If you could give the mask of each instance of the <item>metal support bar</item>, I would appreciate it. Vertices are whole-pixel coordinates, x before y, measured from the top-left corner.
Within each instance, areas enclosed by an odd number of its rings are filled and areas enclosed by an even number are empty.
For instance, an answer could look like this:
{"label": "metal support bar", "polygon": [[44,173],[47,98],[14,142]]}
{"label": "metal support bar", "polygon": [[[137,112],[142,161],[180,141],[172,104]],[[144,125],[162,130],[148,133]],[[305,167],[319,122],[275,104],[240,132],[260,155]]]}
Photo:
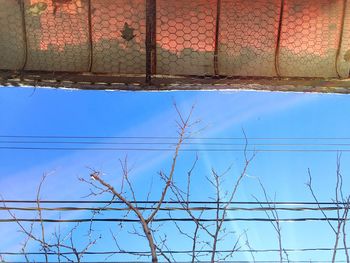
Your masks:
{"label": "metal support bar", "polygon": [[24,51],[23,62],[21,67],[21,71],[24,71],[26,67],[28,58],[28,49],[27,32],[26,28],[25,11],[24,0],[19,0],[20,7],[22,20],[23,37],[24,45]]}
{"label": "metal support bar", "polygon": [[220,24],[221,6],[221,0],[217,0],[217,6],[216,23],[215,41],[214,54],[214,73],[215,75],[219,75],[218,55],[219,47],[219,36]]}
{"label": "metal support bar", "polygon": [[156,0],[146,0],[146,83],[149,84],[152,82],[152,75],[156,74],[156,61],[157,63],[156,54]]}
{"label": "metal support bar", "polygon": [[341,20],[340,35],[339,33],[338,46],[335,61],[335,69],[337,74],[340,79],[341,77],[341,75],[338,69],[338,64],[339,62],[342,45],[342,43],[344,32],[345,20],[347,5],[347,0],[343,0],[343,6]]}
{"label": "metal support bar", "polygon": [[276,74],[279,78],[281,75],[279,67],[279,62],[280,46],[282,30],[283,20],[284,10],[285,4],[285,0],[281,0],[281,5],[280,9],[279,22],[278,29],[276,46],[275,51],[275,68]]}
{"label": "metal support bar", "polygon": [[160,76],[152,80],[152,84],[145,84],[143,75],[123,75],[117,76],[112,74],[110,75],[104,73],[98,74],[90,74],[74,72],[56,72],[34,71],[27,71],[21,72],[10,70],[0,70],[0,86],[20,86],[18,85],[33,87],[33,86],[42,87],[67,88],[87,90],[116,90],[139,91],[144,91],[195,90],[254,90],[277,91],[302,92],[334,93],[345,94],[350,94],[350,79],[340,80],[337,78],[330,78],[326,79],[322,78],[271,78],[255,77],[216,78],[212,78],[200,76]]}
{"label": "metal support bar", "polygon": [[88,71],[91,72],[92,72],[93,60],[93,44],[92,27],[92,11],[91,0],[88,0],[88,20],[89,38],[89,49],[90,53],[89,60]]}

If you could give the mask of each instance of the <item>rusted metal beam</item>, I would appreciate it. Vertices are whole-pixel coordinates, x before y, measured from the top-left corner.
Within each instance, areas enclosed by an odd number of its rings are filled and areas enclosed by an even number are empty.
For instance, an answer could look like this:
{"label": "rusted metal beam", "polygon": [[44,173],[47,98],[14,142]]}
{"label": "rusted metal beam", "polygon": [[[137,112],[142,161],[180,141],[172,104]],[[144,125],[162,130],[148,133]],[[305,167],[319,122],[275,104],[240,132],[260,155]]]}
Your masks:
{"label": "rusted metal beam", "polygon": [[156,74],[156,59],[157,61],[156,54],[156,0],[146,0],[146,83],[150,84],[152,81],[152,75]]}
{"label": "rusted metal beam", "polygon": [[22,71],[25,70],[26,64],[27,66],[28,54],[28,47],[27,34],[26,25],[25,10],[24,1],[22,0],[19,2],[20,6],[22,19],[23,39],[24,43],[24,54],[23,61],[21,69]]}
{"label": "rusted metal beam", "polygon": [[278,26],[277,38],[275,52],[275,68],[276,74],[279,78],[281,75],[279,67],[279,61],[280,47],[282,30],[283,22],[283,17],[285,4],[285,0],[281,0],[280,5],[279,23]]}
{"label": "rusted metal beam", "polygon": [[217,7],[216,20],[215,39],[214,46],[214,73],[215,75],[219,75],[219,63],[218,59],[219,47],[220,26],[221,7],[221,0],[217,0]]}
{"label": "rusted metal beam", "polygon": [[336,52],[335,63],[335,69],[339,78],[341,77],[341,74],[339,72],[338,68],[338,64],[340,56],[342,46],[342,42],[344,33],[345,20],[347,4],[347,0],[343,0],[342,12],[342,16],[340,18],[340,26],[341,26],[339,35],[337,53]]}
{"label": "rusted metal beam", "polygon": [[92,72],[93,62],[93,40],[92,23],[92,7],[91,0],[88,0],[88,20],[89,38],[89,52],[90,50],[89,60],[88,71],[91,72]]}
{"label": "rusted metal beam", "polygon": [[152,80],[152,84],[145,83],[145,75],[113,75],[86,73],[49,72],[26,71],[21,73],[10,71],[0,71],[0,86],[18,86],[64,88],[87,90],[106,90],[149,91],[190,90],[247,90],[270,91],[297,92],[306,92],[331,93],[350,94],[350,79],[335,79],[303,78],[261,78],[257,77],[253,78],[242,77],[228,78],[189,76],[183,77],[167,76],[158,76]]}

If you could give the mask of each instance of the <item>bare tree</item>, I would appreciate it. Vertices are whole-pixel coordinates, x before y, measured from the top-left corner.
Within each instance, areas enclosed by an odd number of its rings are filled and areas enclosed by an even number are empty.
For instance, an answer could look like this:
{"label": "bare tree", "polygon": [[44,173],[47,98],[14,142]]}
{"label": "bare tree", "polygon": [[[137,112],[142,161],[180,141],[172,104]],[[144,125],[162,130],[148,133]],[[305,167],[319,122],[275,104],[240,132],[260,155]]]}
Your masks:
{"label": "bare tree", "polygon": [[[152,261],[156,263],[161,259],[170,262],[176,262],[177,258],[175,253],[180,252],[171,249],[164,225],[158,224],[160,211],[167,211],[169,218],[163,218],[164,222],[170,219],[182,237],[190,240],[191,248],[185,252],[190,258],[190,262],[200,262],[203,258],[209,259],[211,263],[229,260],[245,245],[251,254],[252,261],[256,262],[254,253],[258,251],[253,249],[248,239],[247,230],[238,234],[228,229],[226,222],[232,219],[227,217],[237,196],[238,190],[243,180],[247,175],[250,166],[256,155],[255,150],[250,156],[248,148],[248,141],[245,133],[244,161],[241,171],[235,177],[230,166],[222,172],[212,167],[207,180],[214,190],[211,199],[211,207],[195,207],[191,204],[194,174],[200,157],[196,155],[188,171],[185,186],[178,184],[175,174],[181,148],[184,143],[191,135],[191,128],[196,122],[191,121],[193,109],[184,117],[175,104],[175,108],[178,115],[178,137],[171,160],[168,173],[162,170],[158,172],[162,185],[159,198],[153,203],[142,206],[138,201],[138,194],[135,190],[131,178],[131,171],[127,157],[120,161],[121,173],[121,183],[118,189],[106,180],[101,172],[92,169],[89,179],[79,178],[90,187],[90,192],[86,197],[99,197],[107,195],[111,197],[105,206],[93,209],[92,214],[88,221],[89,225],[86,242],[78,247],[75,236],[79,233],[80,223],[76,224],[73,228],[63,231],[60,226],[52,230],[47,228],[47,221],[44,216],[46,208],[41,201],[41,192],[48,174],[43,175],[36,192],[35,206],[36,220],[27,225],[20,220],[14,212],[13,208],[7,207],[3,198],[4,207],[25,237],[21,250],[26,262],[32,262],[31,254],[26,251],[31,241],[37,245],[46,262],[50,261],[51,257],[55,257],[58,262],[80,262],[87,253],[103,236],[93,234],[95,217],[105,211],[114,209],[122,212],[124,217],[120,220],[118,225],[122,228],[126,222],[136,222],[137,228],[133,223],[128,232],[144,239],[147,243],[148,247],[147,251],[130,251],[122,247],[115,229],[109,229],[118,251],[111,251],[112,255],[119,254],[129,254],[140,258],[151,257]],[[308,170],[309,179],[307,185],[322,215],[334,233],[335,239],[332,254],[332,262],[335,262],[342,241],[347,262],[349,262],[346,227],[350,205],[350,195],[345,195],[343,189],[343,177],[341,171],[341,154],[337,158],[335,197],[333,201],[336,206],[335,210],[337,214],[336,223],[329,217],[319,201],[313,189],[311,171]],[[260,206],[254,210],[264,211],[267,218],[254,220],[267,221],[271,223],[278,237],[278,249],[271,250],[265,249],[265,252],[279,252],[279,262],[290,262],[288,249],[284,249],[281,222],[285,219],[280,219],[279,211],[280,207],[276,206],[276,196],[271,198],[260,180],[259,181],[263,193],[264,203],[253,196]],[[229,249],[221,250],[220,248],[227,239],[233,240]],[[179,223],[181,219],[193,225],[190,231]],[[186,214],[186,218],[174,219],[174,211]],[[169,199],[177,204],[177,210],[165,205]],[[226,178],[233,182],[227,191]],[[152,183],[146,199],[149,200],[152,187]],[[213,219],[206,218],[208,210]],[[6,261],[0,254],[0,262]],[[136,219],[129,220],[131,213]],[[117,202],[122,207],[113,207]],[[246,242],[241,242],[244,237]]]}
{"label": "bare tree", "polygon": [[[18,219],[16,215],[12,210],[13,209],[7,207],[3,197],[1,196],[4,206],[11,217],[18,226],[20,230],[24,235],[25,239],[21,247],[21,251],[27,263],[34,261],[29,258],[28,252],[26,252],[29,242],[34,242],[40,246],[40,251],[43,251],[45,262],[49,262],[49,255],[53,255],[57,257],[58,262],[64,261],[80,263],[82,258],[86,253],[101,237],[91,238],[91,233],[88,232],[89,238],[85,246],[80,251],[75,244],[75,240],[73,236],[79,225],[79,224],[72,228],[63,236],[62,236],[60,227],[52,231],[47,231],[43,216],[43,211],[40,198],[42,188],[45,181],[49,174],[50,173],[45,173],[42,177],[36,193],[36,210],[37,218],[34,222],[30,223],[29,227],[24,224]],[[35,223],[36,221],[39,225],[39,231],[34,231]],[[74,258],[67,257],[67,252],[71,252],[73,254]]]}
{"label": "bare tree", "polygon": [[335,236],[334,246],[333,247],[332,262],[335,262],[338,250],[340,237],[343,236],[343,244],[346,258],[346,262],[350,262],[349,253],[347,245],[346,234],[346,223],[348,219],[348,214],[350,206],[350,195],[344,196],[343,189],[343,177],[341,171],[341,153],[337,153],[336,170],[336,175],[335,198],[333,201],[336,206],[337,219],[337,223],[334,225],[327,215],[325,210],[321,206],[319,201],[314,191],[312,183],[312,176],[311,171],[312,170],[308,169],[308,175],[309,179],[306,184],[313,198],[318,205],[319,209],[326,220],[327,224],[329,225],[333,232]]}
{"label": "bare tree", "polygon": [[[267,193],[266,189],[262,183],[259,178],[259,182],[261,189],[262,189],[265,201],[268,207],[268,209],[263,209],[266,215],[274,229],[277,235],[278,241],[278,243],[279,259],[281,263],[285,261],[290,262],[288,253],[284,249],[282,243],[282,228],[281,228],[279,216],[278,211],[276,208],[275,201],[276,201],[276,197],[275,195],[274,200],[271,199]],[[254,195],[253,197],[256,201],[260,203],[260,208],[264,208],[261,202]],[[285,257],[284,259],[283,255],[284,253]]]}
{"label": "bare tree", "polygon": [[[149,248],[151,253],[152,262],[158,262],[158,253],[162,251],[159,246],[155,243],[154,232],[151,227],[153,220],[160,210],[169,189],[173,181],[176,166],[180,149],[184,141],[189,135],[189,129],[197,122],[192,122],[191,119],[194,107],[192,107],[188,115],[184,117],[178,108],[175,103],[174,106],[178,115],[179,121],[177,121],[178,129],[178,140],[175,148],[169,173],[168,174],[163,171],[159,172],[160,177],[166,181],[160,197],[153,210],[151,210],[150,214],[146,215],[138,208],[136,204],[130,201],[126,196],[123,190],[124,182],[127,184],[129,192],[132,196],[132,200],[136,201],[135,192],[133,187],[129,178],[129,172],[127,168],[127,161],[122,165],[123,175],[123,181],[120,192],[116,188],[104,180],[99,172],[95,172],[91,174],[91,178],[94,182],[90,184],[100,190],[99,194],[106,192],[110,192],[113,196],[124,203],[137,217],[142,228],[143,236],[147,239]],[[164,254],[159,253],[168,260]],[[138,234],[136,230],[133,234]]]}
{"label": "bare tree", "polygon": [[[192,220],[195,226],[193,233],[187,233],[183,231],[179,225],[175,222],[175,224],[180,234],[189,238],[192,242],[191,262],[196,262],[203,247],[197,250],[197,246],[204,243],[211,251],[205,255],[210,256],[210,262],[224,261],[232,257],[235,252],[240,249],[240,239],[244,233],[238,236],[231,249],[231,250],[224,255],[218,255],[218,251],[219,243],[224,241],[227,236],[234,236],[236,233],[227,230],[224,224],[227,217],[229,207],[234,199],[242,180],[246,175],[248,169],[256,154],[255,152],[250,156],[248,156],[248,141],[245,132],[243,131],[245,137],[244,160],[244,165],[242,170],[238,177],[234,182],[232,190],[223,192],[223,182],[225,181],[225,177],[231,173],[231,165],[224,172],[218,173],[213,167],[211,170],[211,176],[207,178],[208,182],[214,187],[215,196],[211,198],[215,203],[215,221],[213,225],[205,224],[201,222],[203,211],[196,216],[189,206],[189,200],[191,193],[191,178],[193,175],[193,171],[198,160],[198,155],[196,158],[191,169],[188,171],[187,180],[187,186],[185,191],[181,190],[177,185],[173,184],[171,188],[176,200],[180,203],[188,215]],[[202,232],[209,237],[204,241],[199,239],[199,237]]]}
{"label": "bare tree", "polygon": [[[204,243],[204,242],[199,241],[200,230],[203,229],[209,234],[210,233],[205,225],[200,222],[200,219],[204,211],[201,211],[198,216],[194,214],[190,206],[191,186],[191,178],[194,170],[198,161],[198,154],[196,157],[191,168],[187,173],[187,182],[186,191],[181,190],[181,188],[177,186],[177,184],[173,182],[171,185],[171,190],[175,197],[176,198],[171,200],[177,200],[184,210],[190,217],[195,226],[193,233],[188,233],[183,230],[179,224],[175,220],[174,223],[180,234],[188,238],[192,241],[192,250],[190,255],[192,263],[199,261],[200,256],[198,252],[198,246]],[[171,219],[171,212],[169,212],[169,216]],[[203,249],[203,245],[201,248]]]}

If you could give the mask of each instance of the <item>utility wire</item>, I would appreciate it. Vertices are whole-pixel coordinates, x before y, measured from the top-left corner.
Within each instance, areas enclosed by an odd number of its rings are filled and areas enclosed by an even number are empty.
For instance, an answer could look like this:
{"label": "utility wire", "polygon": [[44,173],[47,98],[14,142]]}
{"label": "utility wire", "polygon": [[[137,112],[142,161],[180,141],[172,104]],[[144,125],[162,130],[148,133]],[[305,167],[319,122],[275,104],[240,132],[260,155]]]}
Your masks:
{"label": "utility wire", "polygon": [[[25,222],[29,222],[33,223],[37,222],[54,223],[80,223],[103,222],[112,222],[135,223],[139,223],[140,221],[139,219],[119,218],[93,218],[71,219],[49,219],[45,218],[41,219],[35,218],[13,218],[9,219],[0,219],[0,223]],[[290,218],[281,218],[277,219],[261,218],[248,218],[245,217],[241,218],[226,218],[222,221],[229,222],[241,221],[252,222],[290,222],[288,223],[297,222],[303,222],[326,221],[333,221],[337,222],[342,221],[350,221],[350,219],[346,219],[329,217],[326,218],[322,217],[312,217]],[[193,218],[175,218],[156,218],[151,221],[154,222],[165,222],[169,221],[174,222],[193,222]],[[210,218],[197,218],[196,221],[201,222],[217,222],[222,220]]]}
{"label": "utility wire", "polygon": [[[0,143],[5,144],[76,144],[99,145],[163,145],[176,146],[177,142],[173,141],[174,142],[118,142],[84,141],[26,141],[18,141],[10,140],[12,141],[1,140]],[[350,143],[254,143],[252,144],[247,144],[250,146],[350,146]],[[243,146],[247,145],[243,143],[232,143],[202,142],[200,143],[196,142],[183,142],[182,145],[210,146]]]}
{"label": "utility wire", "polygon": [[[259,202],[255,201],[236,201],[228,202],[222,201],[218,202],[214,201],[192,201],[186,202],[178,201],[166,200],[161,204],[209,204],[213,205],[220,204],[245,205],[261,205],[259,204],[268,205],[316,205],[342,205],[344,206],[349,204],[346,202],[310,202],[302,201],[298,202],[288,201],[282,202],[284,201],[273,201],[269,202],[263,201]],[[65,204],[69,203],[84,204],[124,204],[124,202],[115,200],[114,201],[100,200],[102,201],[72,200],[40,200],[40,204]],[[26,204],[28,203],[37,204],[37,200],[0,200],[0,203],[22,203]],[[142,200],[137,201],[130,201],[130,203],[137,204],[156,204],[160,201],[152,200],[147,200],[149,201]]]}
{"label": "utility wire", "polygon": [[[308,260],[296,260],[298,261],[293,260],[288,262],[293,263],[329,263],[329,261],[322,261],[316,260],[318,261]],[[135,261],[104,261],[102,262],[111,263],[135,263]],[[270,261],[272,260],[264,261],[256,260],[253,262],[262,263],[280,263],[280,261]],[[251,263],[251,261],[244,261],[241,260],[237,261],[225,261],[225,263]],[[81,261],[81,263],[101,263],[101,261]],[[50,263],[72,263],[72,261],[59,261],[61,262],[50,261]],[[6,263],[24,263],[24,260],[23,262],[15,261],[6,261]],[[178,263],[192,263],[192,261],[175,261]],[[143,261],[137,260],[137,263],[148,263],[151,261]],[[204,263],[212,263],[209,261],[197,261],[195,262]],[[37,263],[46,263],[48,262],[36,261],[34,262]],[[347,261],[340,261],[336,260],[335,263],[345,262]],[[169,261],[168,262],[164,262],[158,261],[160,263],[168,263]]]}
{"label": "utility wire", "polygon": [[[52,151],[140,151],[163,152],[172,152],[174,149],[164,148],[112,148],[101,147],[97,148],[71,147],[21,147],[1,146],[0,150],[29,150]],[[178,150],[181,152],[318,152],[322,153],[331,152],[350,152],[350,149],[258,149],[214,149],[185,149],[183,148]]]}
{"label": "utility wire", "polygon": [[[153,139],[159,139],[163,140],[166,139],[172,139],[176,140],[179,137],[171,136],[76,136],[54,135],[0,135],[0,138],[30,138],[53,139],[51,138],[58,139]],[[247,140],[304,140],[350,140],[350,137],[190,137],[185,140]]]}
{"label": "utility wire", "polygon": [[[58,151],[74,151],[78,150],[83,151],[157,151],[168,152],[172,151],[177,142],[178,137],[144,136],[66,136],[15,135],[0,135],[0,150],[35,150]],[[346,152],[350,151],[350,138],[346,138],[326,137],[322,138],[312,137],[289,137],[273,137],[267,138],[249,137],[245,138],[239,137],[192,137],[187,139],[182,143],[184,147],[179,151],[186,152],[242,152],[244,151],[251,152]],[[239,143],[239,140],[253,140],[252,144]],[[97,141],[102,139],[118,139],[118,141]],[[119,146],[117,147],[104,147],[106,146]],[[83,147],[85,146],[97,146],[95,147]],[[290,139],[292,142],[285,142]],[[68,147],[63,145],[71,145]]]}
{"label": "utility wire", "polygon": [[[150,251],[86,251],[83,255],[101,255],[122,254],[138,254],[151,255]],[[301,248],[283,249],[284,251],[292,253],[301,252],[309,252],[314,251],[318,252],[325,251],[334,251],[334,248],[329,248],[319,247],[317,248]],[[279,249],[240,249],[235,251],[235,253],[268,253],[279,252]],[[21,255],[43,255],[46,253],[42,252],[0,252],[1,255],[14,255],[12,256]],[[191,250],[162,250],[162,253],[169,254],[187,254],[194,252]],[[195,253],[211,253],[213,250],[208,250],[202,249],[204,250],[196,250]],[[216,253],[232,253],[232,250],[217,250]],[[60,252],[61,255],[75,255],[75,252]],[[335,249],[338,251],[343,251],[346,249],[339,247]],[[48,255],[57,255],[57,253],[53,252],[47,252]]]}
{"label": "utility wire", "polygon": [[[346,209],[345,205],[342,207],[338,206],[328,207],[254,207],[250,208],[242,207],[207,207],[193,207],[185,208],[180,206],[178,207],[162,207],[158,209],[161,211],[210,211],[214,210],[241,211],[295,211],[337,211],[341,210]],[[131,210],[128,206],[118,208],[106,207],[40,207],[40,209],[37,207],[18,207],[0,206],[0,211],[3,210],[31,211],[37,211],[41,210],[46,211],[127,211]],[[142,207],[138,206],[138,210],[144,210],[142,211],[150,210],[154,210],[154,207]]]}

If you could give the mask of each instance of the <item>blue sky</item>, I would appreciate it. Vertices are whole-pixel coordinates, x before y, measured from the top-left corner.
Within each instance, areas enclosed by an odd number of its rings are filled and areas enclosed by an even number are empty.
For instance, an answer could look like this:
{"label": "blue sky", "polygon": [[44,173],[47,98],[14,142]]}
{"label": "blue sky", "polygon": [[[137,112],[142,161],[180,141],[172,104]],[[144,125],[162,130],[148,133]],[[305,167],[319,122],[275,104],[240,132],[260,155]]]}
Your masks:
{"label": "blue sky", "polygon": [[[242,130],[251,138],[350,138],[350,126],[347,118],[350,113],[350,97],[343,95],[238,91],[227,92],[128,92],[76,91],[52,89],[2,88],[0,92],[0,135],[91,136],[176,136],[176,113],[173,106],[174,100],[184,114],[195,104],[194,120],[201,119],[198,128],[205,127],[196,137],[243,137]],[[34,199],[39,180],[44,172],[53,172],[43,187],[42,199],[79,199],[88,193],[88,187],[78,181],[78,177],[89,178],[89,167],[102,171],[106,179],[118,184],[120,180],[120,168],[118,159],[128,156],[129,164],[133,166],[132,179],[138,198],[145,199],[151,182],[153,179],[152,197],[157,198],[161,184],[156,175],[159,170],[168,171],[172,156],[171,152],[123,151],[54,151],[12,150],[0,149],[0,192],[5,199]],[[276,195],[277,201],[313,201],[305,185],[308,167],[312,171],[315,190],[321,201],[330,201],[334,196],[336,152],[258,152],[239,189],[236,200],[243,201],[252,201],[254,196],[264,199],[257,178],[261,180],[271,196]],[[198,151],[199,163],[195,170],[193,194],[193,200],[206,200],[215,192],[205,178],[210,175],[210,168],[223,171],[232,164],[232,169],[223,188],[228,189],[243,167],[243,152],[214,152]],[[317,247],[332,247],[333,237],[326,223],[306,222],[302,223],[284,223],[282,227],[284,246],[288,248]],[[277,239],[272,227],[267,223],[248,223],[236,222],[228,226],[238,234],[247,229],[251,246],[256,249],[277,248]],[[23,236],[16,232],[16,225],[3,223],[0,227],[0,235],[9,237],[2,241],[1,251],[18,251]],[[196,155],[195,152],[181,152],[174,180],[181,185],[186,179],[186,173]],[[124,231],[119,235],[126,247],[141,250],[146,249],[142,240],[130,236]],[[289,256],[295,260],[307,259],[328,260],[331,254],[327,253],[294,253]],[[349,155],[345,150],[342,154],[342,169],[344,177],[344,192],[348,193]],[[173,225],[164,225],[171,237],[169,241],[174,247],[184,248],[186,241],[182,242],[182,246],[175,241],[180,237]],[[92,250],[107,250],[114,247],[108,236],[106,243],[100,242]],[[350,143],[350,140],[314,140],[305,141],[311,143]],[[277,259],[277,254],[257,254],[255,259],[266,260]],[[251,216],[263,216],[263,214],[249,214],[243,212],[229,214],[230,217]],[[251,260],[249,254],[239,253],[234,260]],[[281,140],[275,142],[290,143],[302,143],[306,140]],[[107,235],[107,227],[96,224],[97,230]],[[71,214],[61,216],[83,218],[85,213]],[[299,146],[303,149],[326,149],[319,146]],[[328,146],[327,149],[350,149],[345,146]],[[315,212],[296,215],[323,216]],[[113,260],[136,260],[129,257],[120,257]],[[280,216],[287,218],[294,214],[285,213]],[[248,140],[250,146],[260,141]],[[8,218],[7,214],[3,212],[0,217]],[[112,139],[99,139],[101,143]],[[277,147],[269,146],[263,149],[272,149]],[[209,142],[202,138],[199,143]],[[207,149],[199,144],[198,149]],[[2,142],[0,146],[10,146]]]}

